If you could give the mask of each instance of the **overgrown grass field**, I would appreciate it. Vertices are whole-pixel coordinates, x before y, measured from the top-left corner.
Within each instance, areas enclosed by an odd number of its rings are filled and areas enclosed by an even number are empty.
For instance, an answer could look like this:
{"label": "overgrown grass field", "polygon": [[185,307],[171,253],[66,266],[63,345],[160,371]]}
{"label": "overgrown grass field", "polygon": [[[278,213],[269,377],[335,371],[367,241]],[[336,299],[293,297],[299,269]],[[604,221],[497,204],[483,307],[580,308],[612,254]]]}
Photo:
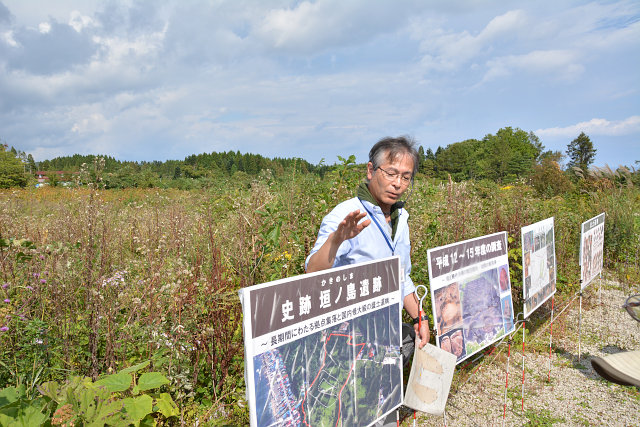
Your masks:
{"label": "overgrown grass field", "polygon": [[[254,178],[240,172],[207,188],[189,191],[152,189],[100,190],[89,188],[49,188],[1,191],[0,202],[0,388],[16,387],[22,412],[33,406],[54,424],[92,421],[80,402],[45,393],[53,384],[70,389],[72,380],[89,390],[93,381],[111,381],[116,373],[130,367],[127,387],[95,398],[107,401],[149,395],[151,403],[139,419],[144,423],[193,425],[199,423],[243,425],[249,423],[245,399],[241,308],[237,294],[239,288],[303,273],[304,259],[314,242],[322,217],[337,203],[353,195],[365,168],[345,163],[323,177],[293,170],[277,178],[267,171]],[[428,284],[427,249],[502,230],[509,232],[509,257],[515,312],[522,311],[520,227],[554,216],[559,297],[569,297],[578,289],[579,269],[578,262],[580,223],[605,211],[605,267],[625,280],[639,279],[640,191],[634,186],[620,186],[606,178],[581,184],[573,192],[545,198],[524,182],[502,187],[490,181],[440,182],[418,176],[408,203],[412,245],[413,280],[418,284]],[[140,385],[144,373],[155,372],[164,379],[145,391]],[[167,392],[178,409],[161,410]]]}

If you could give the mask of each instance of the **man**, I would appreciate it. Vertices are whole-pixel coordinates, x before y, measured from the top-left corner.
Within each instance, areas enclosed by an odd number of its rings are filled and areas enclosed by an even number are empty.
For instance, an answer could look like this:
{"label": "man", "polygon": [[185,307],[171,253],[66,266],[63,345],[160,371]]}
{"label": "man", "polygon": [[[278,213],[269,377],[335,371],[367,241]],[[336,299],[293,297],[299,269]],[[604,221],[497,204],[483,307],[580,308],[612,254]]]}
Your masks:
{"label": "man", "polygon": [[[400,199],[412,182],[418,166],[418,154],[414,146],[414,142],[404,137],[394,138],[387,137],[376,143],[371,149],[367,166],[367,181],[359,186],[356,197],[340,203],[323,219],[316,243],[306,261],[306,273],[398,255],[404,275],[402,286],[403,306],[414,320],[414,328],[417,335],[421,340],[418,347],[422,348],[430,339],[428,319],[420,310],[419,303],[414,293],[415,287],[409,275],[411,268],[409,231],[407,221],[408,215]],[[420,314],[423,320],[418,322]]]}

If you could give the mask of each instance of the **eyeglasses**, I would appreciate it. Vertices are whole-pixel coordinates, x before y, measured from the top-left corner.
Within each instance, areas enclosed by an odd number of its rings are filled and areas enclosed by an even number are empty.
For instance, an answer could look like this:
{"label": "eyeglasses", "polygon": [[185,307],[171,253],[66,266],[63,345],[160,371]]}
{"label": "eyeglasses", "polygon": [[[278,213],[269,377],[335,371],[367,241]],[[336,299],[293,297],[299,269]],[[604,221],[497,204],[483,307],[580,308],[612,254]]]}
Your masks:
{"label": "eyeglasses", "polygon": [[404,174],[400,174],[399,172],[389,172],[381,167],[376,167],[383,172],[383,177],[388,181],[395,182],[399,176],[401,185],[409,185],[412,179],[412,174],[408,173]]}

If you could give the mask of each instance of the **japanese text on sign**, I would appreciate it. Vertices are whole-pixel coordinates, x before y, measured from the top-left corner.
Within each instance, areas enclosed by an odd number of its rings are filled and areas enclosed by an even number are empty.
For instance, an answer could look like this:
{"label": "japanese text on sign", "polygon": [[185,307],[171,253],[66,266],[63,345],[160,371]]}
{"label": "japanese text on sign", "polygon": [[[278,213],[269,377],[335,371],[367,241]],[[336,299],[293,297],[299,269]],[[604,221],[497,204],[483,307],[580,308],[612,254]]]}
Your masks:
{"label": "japanese text on sign", "polygon": [[354,268],[348,272],[333,272],[329,270],[323,274],[315,275],[311,277],[303,276],[299,279],[278,285],[252,290],[252,313],[261,313],[261,318],[256,317],[252,323],[253,337],[258,337],[268,332],[287,327],[300,322],[337,310],[364,302],[393,292],[399,289],[397,274],[398,259],[394,258],[385,263],[381,263],[367,269]]}
{"label": "japanese text on sign", "polygon": [[430,264],[431,274],[434,278],[487,260],[501,255],[505,255],[507,250],[506,237],[505,233],[499,233],[479,239],[475,239],[447,246],[431,252],[430,259]]}

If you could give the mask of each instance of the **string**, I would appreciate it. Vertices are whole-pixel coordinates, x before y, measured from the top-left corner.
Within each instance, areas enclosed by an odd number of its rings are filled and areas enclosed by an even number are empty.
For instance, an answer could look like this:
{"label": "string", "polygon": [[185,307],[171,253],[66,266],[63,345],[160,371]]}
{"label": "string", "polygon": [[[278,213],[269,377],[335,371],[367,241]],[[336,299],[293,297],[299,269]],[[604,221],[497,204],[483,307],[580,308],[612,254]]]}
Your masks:
{"label": "string", "polygon": [[392,253],[392,255],[395,255],[395,248],[397,247],[397,243],[396,241],[396,245],[392,245],[387,233],[384,232],[381,226],[374,215],[372,214],[363,202],[359,197],[360,202],[369,216],[376,225],[380,232],[384,238],[387,245],[390,249]]}

